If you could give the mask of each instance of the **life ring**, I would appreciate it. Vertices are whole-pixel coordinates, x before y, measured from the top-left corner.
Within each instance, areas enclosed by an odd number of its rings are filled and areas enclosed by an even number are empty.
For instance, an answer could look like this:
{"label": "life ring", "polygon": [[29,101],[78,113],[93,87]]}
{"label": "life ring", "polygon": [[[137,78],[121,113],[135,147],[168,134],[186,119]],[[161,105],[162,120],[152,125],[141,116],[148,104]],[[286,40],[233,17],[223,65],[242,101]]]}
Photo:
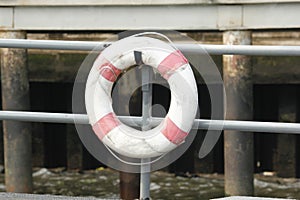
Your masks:
{"label": "life ring", "polygon": [[[130,37],[117,41],[102,51],[95,61],[89,73],[86,84],[85,97],[85,104],[90,123],[94,132],[101,141],[112,150],[124,156],[135,158],[147,158],[160,156],[174,149],[183,142],[191,129],[198,107],[198,98],[196,82],[191,68],[187,60],[179,50],[177,50],[172,46],[160,40],[144,36],[142,37]],[[137,55],[139,55],[140,62],[153,67],[157,71],[166,79],[170,87],[171,93],[171,102],[169,110],[164,120],[156,127],[148,131],[140,131],[126,125],[119,121],[114,112],[112,106],[111,91],[113,85],[120,73],[132,66],[137,65]]]}

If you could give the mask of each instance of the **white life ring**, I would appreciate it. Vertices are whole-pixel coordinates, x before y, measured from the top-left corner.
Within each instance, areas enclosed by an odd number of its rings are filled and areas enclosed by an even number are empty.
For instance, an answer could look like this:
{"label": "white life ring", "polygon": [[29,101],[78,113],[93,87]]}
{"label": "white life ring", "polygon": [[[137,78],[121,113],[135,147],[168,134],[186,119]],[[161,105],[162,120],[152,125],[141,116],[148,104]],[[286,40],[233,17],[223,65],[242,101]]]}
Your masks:
{"label": "white life ring", "polygon": [[[97,136],[104,144],[118,153],[125,156],[135,158],[147,158],[160,156],[174,149],[183,142],[191,129],[198,107],[198,98],[196,82],[191,68],[187,60],[180,52],[170,45],[160,40],[144,36],[142,37],[130,37],[117,41],[105,49],[101,53],[95,61],[86,82],[85,101],[86,108],[90,123],[94,132]],[[171,102],[169,110],[164,120],[155,128],[148,131],[139,131],[124,124],[118,120],[113,110],[112,105],[111,92],[113,84],[121,72],[132,66],[136,65],[135,52],[140,52],[141,58],[143,63],[152,67],[156,70],[168,81],[171,92]]]}

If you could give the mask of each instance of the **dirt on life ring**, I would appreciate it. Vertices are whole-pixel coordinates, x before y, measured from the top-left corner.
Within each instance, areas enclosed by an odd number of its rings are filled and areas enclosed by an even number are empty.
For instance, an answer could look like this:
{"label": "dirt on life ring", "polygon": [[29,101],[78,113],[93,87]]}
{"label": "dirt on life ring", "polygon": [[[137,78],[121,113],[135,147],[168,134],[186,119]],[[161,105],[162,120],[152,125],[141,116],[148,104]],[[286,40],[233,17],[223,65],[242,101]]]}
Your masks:
{"label": "dirt on life ring", "polygon": [[[90,123],[94,132],[101,141],[107,146],[116,152],[127,157],[138,158],[147,158],[160,156],[174,149],[183,142],[191,129],[198,107],[198,96],[196,83],[192,69],[187,60],[180,51],[176,49],[171,45],[160,40],[144,36],[138,37],[128,37],[114,43],[101,52],[95,61],[87,79],[85,94],[85,104]],[[141,62],[152,67],[157,71],[166,79],[170,87],[171,93],[171,102],[169,110],[164,120],[156,127],[148,131],[140,131],[126,125],[119,121],[114,112],[112,106],[111,91],[114,83],[122,72],[132,66],[137,65],[137,54]]]}

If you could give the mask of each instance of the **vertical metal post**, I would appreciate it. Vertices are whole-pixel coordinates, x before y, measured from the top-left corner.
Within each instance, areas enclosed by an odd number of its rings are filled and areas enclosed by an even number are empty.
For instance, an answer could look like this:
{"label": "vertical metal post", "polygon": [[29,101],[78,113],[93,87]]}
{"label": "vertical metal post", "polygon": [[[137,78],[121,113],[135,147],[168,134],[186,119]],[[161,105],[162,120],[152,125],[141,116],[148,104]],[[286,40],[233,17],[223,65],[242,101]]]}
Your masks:
{"label": "vertical metal post", "polygon": [[[253,133],[242,133],[239,131],[224,131],[225,170],[225,191],[226,195],[253,195],[254,191],[253,180]],[[253,93],[252,72],[251,61],[250,57],[241,55],[223,55],[223,74],[227,100],[226,111],[227,109],[226,119],[231,120],[252,120],[253,110]],[[223,43],[227,45],[247,45],[251,44],[251,31],[226,31],[223,35]]]}
{"label": "vertical metal post", "polygon": [[[142,115],[143,123],[142,130],[144,131],[149,130],[151,129],[150,122],[151,115],[152,97],[152,86],[150,83],[151,78],[152,80],[151,68],[149,67],[143,66],[142,69]],[[140,184],[140,198],[141,200],[145,200],[150,199],[150,164],[146,164],[151,160],[146,158],[147,159],[142,159],[141,167]]]}
{"label": "vertical metal post", "polygon": [[[31,152],[32,154],[31,145],[31,124],[23,122],[11,121],[3,121],[4,133],[4,147],[5,155],[4,153],[5,165],[5,178],[6,190],[9,192],[32,192],[32,169]],[[29,86],[27,66],[27,51],[24,49],[1,49],[1,72],[2,94],[2,100],[3,110],[29,110],[30,107],[29,102]],[[26,38],[26,32],[18,31],[4,31],[0,33],[0,38],[15,38],[22,39]]]}

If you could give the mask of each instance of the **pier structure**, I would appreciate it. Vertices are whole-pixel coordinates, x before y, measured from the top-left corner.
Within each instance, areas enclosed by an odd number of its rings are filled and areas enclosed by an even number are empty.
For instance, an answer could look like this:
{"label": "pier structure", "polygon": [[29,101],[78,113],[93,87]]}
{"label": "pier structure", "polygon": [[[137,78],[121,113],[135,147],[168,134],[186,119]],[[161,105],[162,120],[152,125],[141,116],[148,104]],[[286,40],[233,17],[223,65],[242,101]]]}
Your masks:
{"label": "pier structure", "polygon": [[[87,0],[62,1],[56,0],[47,1],[39,0],[30,0],[26,1],[18,0],[0,0],[0,32],[1,38],[21,39],[37,33],[78,33],[82,32],[97,33],[117,32],[134,29],[156,30],[154,29],[175,30],[191,33],[216,32],[221,33],[223,40],[223,44],[242,45],[250,45],[253,41],[253,35],[258,31],[276,31],[280,30],[295,31],[300,28],[300,2],[296,0],[243,0],[200,0],[134,1],[118,0],[113,2],[106,0],[101,1]],[[242,120],[253,120],[253,83],[265,83],[273,78],[268,74],[256,74],[249,56],[237,55],[225,55],[223,59],[223,65],[224,85],[227,90],[228,112],[227,119]],[[32,192],[31,165],[31,135],[32,130],[28,123],[4,121],[4,153],[7,190],[11,192]],[[253,195],[253,166],[254,160],[253,137],[252,133],[243,134],[236,132],[225,132],[224,144],[225,148],[225,192],[229,195]],[[32,73],[28,71],[26,50],[2,48],[1,56],[2,110],[30,110],[29,103],[29,81],[42,76]],[[274,168],[285,177],[296,176],[296,162],[295,158],[297,141],[293,135],[278,135],[276,142],[277,151],[274,162]],[[296,122],[297,97],[296,91],[281,89],[279,97],[279,120],[285,122]],[[288,78],[283,81],[279,79],[280,84],[299,84],[300,71],[291,71],[292,75],[286,72]],[[61,71],[56,69],[48,75],[62,80],[67,78],[56,75]],[[291,174],[286,174],[284,168],[280,167],[282,162],[288,165]],[[67,138],[71,141],[75,141],[74,137],[68,134]],[[126,192],[121,193],[123,198],[127,199]],[[121,177],[127,177],[134,177],[122,173]],[[76,150],[83,151],[82,147],[76,146]],[[129,181],[121,180],[121,186]],[[44,69],[34,69],[31,71],[37,72]],[[18,164],[22,162],[22,170]],[[232,72],[237,72],[232,78]],[[138,182],[137,177],[132,182]],[[22,179],[16,179],[22,175]],[[286,97],[291,94],[290,98]]]}

